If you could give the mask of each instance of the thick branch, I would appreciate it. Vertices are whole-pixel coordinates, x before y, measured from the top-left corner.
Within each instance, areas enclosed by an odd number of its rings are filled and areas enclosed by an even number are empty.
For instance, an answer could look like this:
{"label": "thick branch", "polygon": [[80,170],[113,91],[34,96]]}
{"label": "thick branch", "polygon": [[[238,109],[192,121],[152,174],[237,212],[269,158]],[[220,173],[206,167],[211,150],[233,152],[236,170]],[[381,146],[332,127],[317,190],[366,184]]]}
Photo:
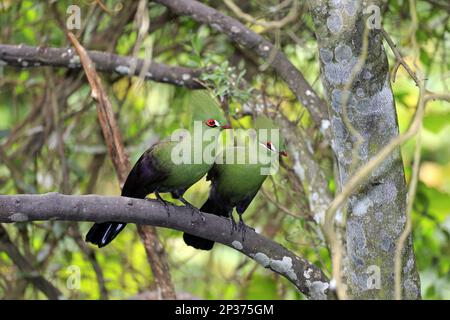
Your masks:
{"label": "thick branch", "polygon": [[320,126],[323,119],[327,119],[328,115],[326,106],[306,80],[298,69],[292,64],[284,53],[280,51],[269,41],[260,35],[252,31],[237,20],[227,16],[215,9],[194,0],[156,0],[154,1],[167,7],[173,12],[178,15],[186,15],[201,23],[207,24],[219,31],[225,34],[234,42],[244,47],[265,60],[270,62],[271,66],[280,77],[284,80],[300,102],[308,109],[314,122]]}
{"label": "thick branch", "polygon": [[[22,45],[12,45],[0,44],[0,66],[5,65],[23,68],[45,66],[70,68],[71,69],[82,69],[79,57],[72,48],[60,48],[34,47]],[[197,80],[203,70],[180,67],[174,67],[159,63],[152,62],[148,70],[145,74],[145,79],[187,87],[193,89],[203,88]],[[95,64],[96,70],[108,73],[115,73],[121,75],[128,76],[132,75],[139,76],[142,71],[144,64],[144,60],[131,57],[96,51],[87,51],[89,56]]]}
{"label": "thick branch", "polygon": [[228,219],[205,213],[205,219],[204,223],[196,216],[192,217],[190,209],[171,205],[169,217],[164,206],[159,201],[134,199],[125,197],[112,197],[92,195],[78,196],[71,196],[52,193],[43,195],[0,195],[0,223],[55,220],[72,221],[88,221],[95,222],[116,221],[157,226],[179,230],[224,244],[241,252],[267,268],[285,277],[307,296],[313,299],[319,299],[334,298],[329,289],[329,281],[321,270],[306,260],[297,256],[279,244],[268,239],[248,228],[246,232],[245,240],[242,240],[242,234],[237,232],[231,233]]}

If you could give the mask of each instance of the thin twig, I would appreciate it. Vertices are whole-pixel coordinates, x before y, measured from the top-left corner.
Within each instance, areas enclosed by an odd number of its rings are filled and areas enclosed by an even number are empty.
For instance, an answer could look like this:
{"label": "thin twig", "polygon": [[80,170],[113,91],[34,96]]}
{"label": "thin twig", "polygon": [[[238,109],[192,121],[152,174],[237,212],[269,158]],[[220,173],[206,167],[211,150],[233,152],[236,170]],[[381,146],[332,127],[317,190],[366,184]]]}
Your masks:
{"label": "thin twig", "polygon": [[248,14],[244,12],[235,4],[233,0],[224,0],[224,2],[228,8],[232,10],[235,15],[247,22],[257,25],[263,26],[265,28],[259,33],[263,33],[273,29],[279,29],[290,23],[294,21],[298,18],[298,1],[294,0],[294,1],[289,0],[288,3],[292,2],[292,6],[288,14],[283,18],[279,20],[275,21],[263,21],[259,20]]}

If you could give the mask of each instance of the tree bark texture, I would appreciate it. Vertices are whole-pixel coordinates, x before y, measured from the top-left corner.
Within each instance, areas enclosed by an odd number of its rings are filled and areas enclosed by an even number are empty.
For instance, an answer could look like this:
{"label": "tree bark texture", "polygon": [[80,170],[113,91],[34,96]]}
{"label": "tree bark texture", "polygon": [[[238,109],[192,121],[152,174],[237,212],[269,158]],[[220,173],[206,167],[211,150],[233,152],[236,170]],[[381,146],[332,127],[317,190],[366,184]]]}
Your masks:
{"label": "tree bark texture", "polygon": [[[373,12],[368,12],[359,1],[349,0],[317,0],[310,3],[318,44],[322,79],[328,103],[330,124],[333,135],[332,147],[338,163],[338,178],[337,185],[343,186],[356,169],[364,164],[399,134],[395,104],[389,77],[389,68],[380,30],[373,27],[368,20]],[[351,298],[368,299],[393,299],[395,291],[394,280],[394,271],[396,244],[405,226],[407,189],[400,150],[398,149],[375,169],[360,188],[350,196],[346,204],[346,216],[336,215],[336,223],[343,225],[343,277],[347,287],[347,296]],[[402,271],[403,299],[420,299],[420,286],[412,244],[411,236],[402,252]],[[367,2],[367,6],[380,4]]]}
{"label": "tree bark texture", "polygon": [[334,299],[334,293],[329,290],[329,281],[322,271],[308,261],[296,255],[279,244],[262,236],[248,227],[243,240],[241,232],[230,232],[230,223],[228,219],[210,214],[204,212],[205,222],[196,215],[192,216],[192,211],[188,207],[170,205],[170,217],[167,213],[166,207],[157,200],[146,200],[123,197],[112,197],[92,195],[78,196],[71,196],[54,193],[41,195],[0,195],[0,223],[58,220],[67,221],[89,221],[94,222],[117,221],[169,228],[185,232],[221,243],[241,252],[266,268],[283,276],[296,286],[303,294],[312,299]]}

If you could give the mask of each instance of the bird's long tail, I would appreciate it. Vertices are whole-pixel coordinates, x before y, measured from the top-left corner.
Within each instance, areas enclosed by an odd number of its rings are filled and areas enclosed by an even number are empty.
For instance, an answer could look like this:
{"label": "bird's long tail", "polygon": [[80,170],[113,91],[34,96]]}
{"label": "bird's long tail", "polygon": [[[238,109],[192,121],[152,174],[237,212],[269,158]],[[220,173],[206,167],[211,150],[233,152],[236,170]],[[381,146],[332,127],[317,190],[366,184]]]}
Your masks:
{"label": "bird's long tail", "polygon": [[86,242],[90,242],[96,245],[100,248],[105,246],[111,242],[123,229],[126,225],[126,223],[112,222],[106,222],[102,223],[95,223],[88,232],[86,236]]}
{"label": "bird's long tail", "polygon": [[[126,223],[112,221],[101,223],[95,223],[88,232],[85,239],[86,242],[90,242],[96,245],[100,248],[105,246],[111,242],[125,227]],[[122,191],[121,196],[142,199],[144,199],[148,193],[146,189],[141,187],[140,178],[142,175],[139,170],[142,158],[145,154],[138,160],[138,161],[130,172],[124,185]]]}
{"label": "bird's long tail", "polygon": [[[183,236],[184,242],[188,245],[201,250],[210,250],[212,249],[214,245],[214,241],[213,241],[196,236],[188,233],[184,233]],[[222,215],[220,210],[210,198],[208,198],[208,199],[203,205],[200,209],[200,211],[204,212],[218,215]]]}

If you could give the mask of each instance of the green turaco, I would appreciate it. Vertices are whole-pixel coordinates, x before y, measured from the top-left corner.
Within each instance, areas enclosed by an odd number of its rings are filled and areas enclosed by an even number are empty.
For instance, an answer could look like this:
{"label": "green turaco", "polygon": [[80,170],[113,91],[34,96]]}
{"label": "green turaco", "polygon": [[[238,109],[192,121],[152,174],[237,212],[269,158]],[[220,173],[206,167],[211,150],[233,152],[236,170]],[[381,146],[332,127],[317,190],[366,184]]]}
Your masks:
{"label": "green turaco", "polygon": [[[241,217],[259,190],[268,175],[278,168],[278,160],[280,155],[286,156],[284,142],[279,138],[277,129],[271,120],[265,117],[260,117],[255,120],[255,130],[250,130],[244,133],[235,133],[231,130],[227,130],[228,134],[234,133],[233,139],[227,139],[225,146],[217,156],[216,162],[207,175],[207,180],[211,180],[211,187],[208,199],[201,207],[200,211],[231,218],[232,230],[237,229],[232,215],[234,207],[239,217],[239,229],[245,237],[245,225]],[[208,250],[212,249],[214,242],[185,232],[183,237],[186,244],[197,249]],[[275,128],[272,135],[268,131]]]}
{"label": "green turaco", "polygon": [[[186,205],[194,209],[183,197],[185,191],[203,177],[213,165],[215,156],[214,151],[221,130],[229,127],[223,113],[215,100],[204,91],[197,91],[192,94],[190,105],[192,116],[192,122],[190,130],[181,131],[153,145],[143,153],[134,166],[128,176],[122,190],[121,196],[143,199],[150,193],[154,193],[159,200],[163,202],[168,210],[166,202],[161,198],[160,193],[171,193],[174,199],[178,199]],[[91,228],[86,236],[86,241],[95,244],[100,248],[108,244],[122,231],[126,224],[122,222],[106,222],[104,223],[95,223]],[[204,148],[210,150],[211,160],[202,157]]]}

